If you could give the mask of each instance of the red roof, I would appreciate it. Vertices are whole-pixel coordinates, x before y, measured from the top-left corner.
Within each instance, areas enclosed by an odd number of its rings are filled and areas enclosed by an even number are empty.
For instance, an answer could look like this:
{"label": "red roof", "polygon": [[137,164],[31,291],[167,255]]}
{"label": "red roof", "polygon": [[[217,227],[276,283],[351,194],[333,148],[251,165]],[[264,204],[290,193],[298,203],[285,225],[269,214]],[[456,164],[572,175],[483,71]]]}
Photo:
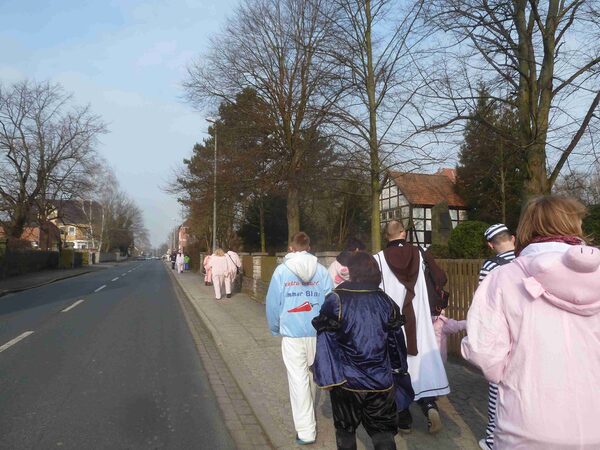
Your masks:
{"label": "red roof", "polygon": [[462,208],[466,209],[466,204],[462,198],[455,192],[453,180],[451,178],[452,171],[448,170],[444,170],[437,174],[426,174],[390,172],[390,178],[394,180],[400,191],[407,199],[411,205],[433,206],[446,200],[449,207]]}

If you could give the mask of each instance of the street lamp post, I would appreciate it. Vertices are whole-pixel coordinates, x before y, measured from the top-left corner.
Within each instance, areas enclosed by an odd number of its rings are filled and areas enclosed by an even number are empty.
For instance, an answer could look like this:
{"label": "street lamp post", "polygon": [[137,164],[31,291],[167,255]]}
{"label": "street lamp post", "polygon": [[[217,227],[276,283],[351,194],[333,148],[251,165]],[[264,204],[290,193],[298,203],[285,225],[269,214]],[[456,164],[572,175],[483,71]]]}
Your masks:
{"label": "street lamp post", "polygon": [[176,223],[177,225],[177,218],[173,217],[172,220],[174,222],[174,226],[172,234],[172,240],[171,253],[176,252],[176,250],[175,248],[177,244],[176,232],[177,228]]}
{"label": "street lamp post", "polygon": [[208,117],[210,118],[206,118],[207,122],[214,124],[215,128],[214,156],[214,165],[213,188],[213,225],[212,223],[213,230],[212,249],[213,253],[215,252],[217,247],[216,240],[216,230],[217,222],[216,218],[217,210],[217,154],[217,123],[215,119]]}

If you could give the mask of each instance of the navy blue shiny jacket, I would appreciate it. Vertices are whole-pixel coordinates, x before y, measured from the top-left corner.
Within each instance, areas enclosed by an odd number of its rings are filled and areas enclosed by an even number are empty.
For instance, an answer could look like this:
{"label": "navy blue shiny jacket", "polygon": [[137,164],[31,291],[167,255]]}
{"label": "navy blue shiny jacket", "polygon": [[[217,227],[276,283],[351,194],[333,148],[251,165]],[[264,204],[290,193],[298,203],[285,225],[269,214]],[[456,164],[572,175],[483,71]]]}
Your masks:
{"label": "navy blue shiny jacket", "polygon": [[323,388],[337,386],[354,391],[385,391],[392,388],[394,384],[393,369],[398,373],[407,373],[406,348],[402,327],[404,319],[396,303],[377,286],[348,282],[344,282],[327,296],[318,316],[311,321],[317,332],[317,347],[314,366],[315,383]]}

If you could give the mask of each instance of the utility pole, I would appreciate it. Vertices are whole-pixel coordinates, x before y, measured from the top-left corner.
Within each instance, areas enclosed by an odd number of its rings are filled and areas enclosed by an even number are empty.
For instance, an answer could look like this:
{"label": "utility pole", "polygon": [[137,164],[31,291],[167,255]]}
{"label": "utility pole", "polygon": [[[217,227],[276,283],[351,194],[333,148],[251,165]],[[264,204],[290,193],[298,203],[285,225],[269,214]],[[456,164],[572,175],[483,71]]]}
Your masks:
{"label": "utility pole", "polygon": [[208,117],[210,118],[206,118],[207,122],[214,124],[215,130],[214,155],[214,163],[213,186],[213,222],[212,226],[213,228],[212,245],[212,249],[213,253],[215,252],[217,247],[216,240],[216,230],[217,222],[216,218],[217,204],[217,122],[215,119]]}

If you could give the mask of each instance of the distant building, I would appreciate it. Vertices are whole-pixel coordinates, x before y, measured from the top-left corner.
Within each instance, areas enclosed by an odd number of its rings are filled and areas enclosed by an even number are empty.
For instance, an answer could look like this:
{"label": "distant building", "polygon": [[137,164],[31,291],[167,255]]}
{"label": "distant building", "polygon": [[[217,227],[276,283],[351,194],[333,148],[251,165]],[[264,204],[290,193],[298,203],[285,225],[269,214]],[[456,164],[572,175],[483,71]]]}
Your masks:
{"label": "distant building", "polygon": [[64,246],[79,249],[84,249],[97,250],[98,242],[97,237],[100,235],[103,221],[103,208],[99,203],[94,201],[74,200],[52,201],[53,211],[48,218],[59,228]]}
{"label": "distant building", "polygon": [[[51,222],[46,222],[45,224],[41,225],[34,221],[28,224],[24,229],[20,237],[20,241],[28,241],[32,248],[44,250],[57,250],[60,242],[60,230]],[[0,238],[5,238],[6,236],[2,227],[0,227]]]}
{"label": "distant building", "polygon": [[187,246],[191,243],[190,240],[189,230],[190,228],[190,220],[188,219],[178,228],[178,250],[182,252],[186,252]]}
{"label": "distant building", "polygon": [[454,169],[441,169],[437,174],[404,173],[391,171],[385,184],[380,199],[381,223],[383,225],[391,220],[401,220],[408,231],[407,241],[425,246],[431,245],[442,234],[446,235],[459,223],[467,219],[467,207],[465,202],[455,191],[456,174]]}

